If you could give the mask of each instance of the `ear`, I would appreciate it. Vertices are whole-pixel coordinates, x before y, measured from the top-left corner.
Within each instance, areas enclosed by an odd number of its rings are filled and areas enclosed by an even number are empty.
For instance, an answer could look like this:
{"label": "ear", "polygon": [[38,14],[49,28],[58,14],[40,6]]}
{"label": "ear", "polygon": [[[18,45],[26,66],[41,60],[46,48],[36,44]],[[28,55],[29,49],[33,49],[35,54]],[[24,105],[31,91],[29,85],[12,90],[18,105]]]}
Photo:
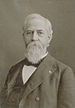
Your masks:
{"label": "ear", "polygon": [[51,33],[48,37],[49,41],[49,43],[50,43],[52,39],[52,35]]}
{"label": "ear", "polygon": [[53,35],[52,36],[53,32],[53,31],[52,29],[49,33],[48,37],[49,39],[49,44],[51,42]]}

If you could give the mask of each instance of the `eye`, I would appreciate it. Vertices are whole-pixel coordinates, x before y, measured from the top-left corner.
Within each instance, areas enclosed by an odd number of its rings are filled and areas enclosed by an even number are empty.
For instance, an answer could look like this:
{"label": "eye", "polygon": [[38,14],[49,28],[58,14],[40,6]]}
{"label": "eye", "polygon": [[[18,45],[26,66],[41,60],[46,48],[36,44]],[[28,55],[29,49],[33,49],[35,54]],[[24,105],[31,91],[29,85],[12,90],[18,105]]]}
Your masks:
{"label": "eye", "polygon": [[27,36],[28,35],[32,34],[32,31],[26,31]]}
{"label": "eye", "polygon": [[44,34],[43,31],[39,31],[37,32],[39,35],[43,35]]}
{"label": "eye", "polygon": [[43,32],[38,32],[39,34],[43,34]]}

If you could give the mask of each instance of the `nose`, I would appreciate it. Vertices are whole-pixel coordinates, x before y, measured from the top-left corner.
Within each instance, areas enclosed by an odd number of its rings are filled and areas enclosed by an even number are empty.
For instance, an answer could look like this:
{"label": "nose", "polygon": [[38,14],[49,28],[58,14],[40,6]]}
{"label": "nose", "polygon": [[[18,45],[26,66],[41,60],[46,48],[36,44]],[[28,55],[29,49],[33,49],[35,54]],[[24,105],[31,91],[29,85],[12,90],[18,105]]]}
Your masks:
{"label": "nose", "polygon": [[38,35],[36,31],[34,31],[32,35],[32,40],[38,40]]}

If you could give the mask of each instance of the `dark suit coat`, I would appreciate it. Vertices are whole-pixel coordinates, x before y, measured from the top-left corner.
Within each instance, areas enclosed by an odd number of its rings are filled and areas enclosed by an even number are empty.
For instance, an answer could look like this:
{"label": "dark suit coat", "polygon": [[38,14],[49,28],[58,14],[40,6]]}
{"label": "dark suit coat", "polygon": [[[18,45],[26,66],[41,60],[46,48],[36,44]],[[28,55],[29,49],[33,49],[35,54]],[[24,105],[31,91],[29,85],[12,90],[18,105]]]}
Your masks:
{"label": "dark suit coat", "polygon": [[69,67],[58,61],[52,57],[48,54],[45,58],[40,64],[37,69],[29,79],[25,85],[23,85],[22,78],[22,69],[23,67],[26,63],[25,59],[22,61],[13,66],[12,67],[9,72],[5,84],[4,88],[1,93],[1,101],[2,101],[1,105],[2,107],[0,108],[75,108],[75,82],[74,75],[72,71]]}

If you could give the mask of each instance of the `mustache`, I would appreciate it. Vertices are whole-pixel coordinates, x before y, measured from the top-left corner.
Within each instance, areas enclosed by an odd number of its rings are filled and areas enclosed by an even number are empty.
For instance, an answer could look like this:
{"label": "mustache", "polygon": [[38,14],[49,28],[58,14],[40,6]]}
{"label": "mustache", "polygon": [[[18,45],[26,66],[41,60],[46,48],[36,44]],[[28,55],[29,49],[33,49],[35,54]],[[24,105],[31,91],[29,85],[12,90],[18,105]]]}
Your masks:
{"label": "mustache", "polygon": [[39,41],[34,41],[30,42],[27,46],[27,47],[32,46],[36,46],[34,47],[38,46],[39,48],[43,46],[42,45]]}

